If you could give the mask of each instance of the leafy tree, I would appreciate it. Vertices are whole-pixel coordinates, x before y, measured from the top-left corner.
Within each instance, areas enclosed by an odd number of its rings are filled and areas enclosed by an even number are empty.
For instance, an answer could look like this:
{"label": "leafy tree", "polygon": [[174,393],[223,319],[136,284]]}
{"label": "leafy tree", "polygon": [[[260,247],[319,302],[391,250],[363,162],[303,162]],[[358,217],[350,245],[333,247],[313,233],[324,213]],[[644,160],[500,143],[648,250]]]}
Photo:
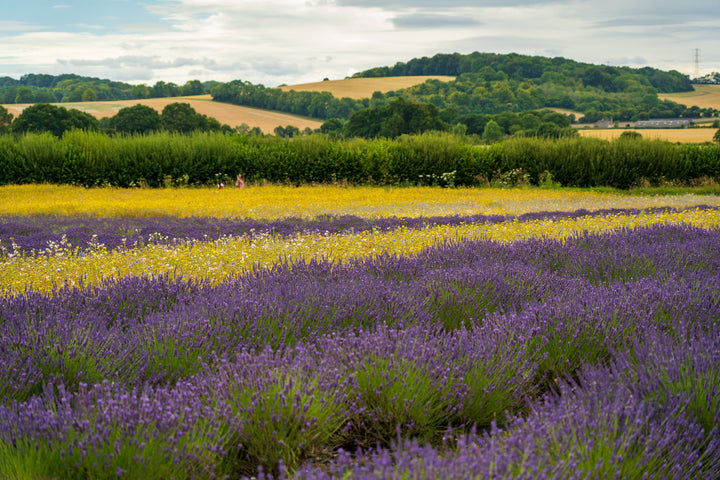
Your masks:
{"label": "leafy tree", "polygon": [[378,136],[380,132],[381,112],[380,108],[369,108],[367,109],[359,110],[351,115],[346,124],[344,130],[344,135],[348,137],[352,137],[373,138]]}
{"label": "leafy tree", "polygon": [[39,132],[49,132],[56,136],[61,136],[64,132],[75,128],[80,129],[89,129],[93,130],[97,129],[99,123],[96,119],[88,114],[75,109],[69,110],[65,108],[49,104],[35,104],[24,109],[12,125],[12,132],[16,133]]}
{"label": "leafy tree", "polygon": [[719,143],[720,145],[720,129],[718,129],[714,135],[713,140],[715,143]]}
{"label": "leafy tree", "polygon": [[49,104],[35,104],[24,109],[23,111],[12,124],[12,129],[13,133],[43,132],[49,132],[56,136],[61,136],[63,132],[69,129],[70,115],[67,109]]}
{"label": "leafy tree", "polygon": [[178,102],[169,104],[163,108],[161,118],[162,127],[167,130],[184,133],[188,133],[193,131],[202,129],[203,123],[203,117],[196,112],[189,103],[181,103]]}
{"label": "leafy tree", "polygon": [[117,132],[135,134],[141,134],[159,130],[162,126],[160,114],[151,107],[140,104],[120,109],[117,114],[110,118],[109,127]]}
{"label": "leafy tree", "polygon": [[202,95],[205,91],[203,84],[198,80],[190,80],[185,83],[181,88],[181,94],[184,96]]}
{"label": "leafy tree", "polygon": [[150,89],[144,84],[133,86],[130,92],[132,98],[137,98],[142,99],[150,97]]}
{"label": "leafy tree", "polygon": [[10,132],[10,127],[12,123],[13,115],[4,107],[0,105],[0,134],[4,134]]}
{"label": "leafy tree", "polygon": [[7,87],[4,89],[3,102],[1,102],[7,104],[11,104],[15,103],[15,100],[17,96],[17,92],[18,88],[14,86],[9,86],[11,87]]}
{"label": "leafy tree", "polygon": [[30,88],[26,87],[19,87],[17,91],[15,99],[15,103],[19,104],[24,103],[33,103],[35,100],[35,96],[33,92]]}
{"label": "leafy tree", "polygon": [[78,102],[82,101],[82,95],[86,87],[82,86],[76,86],[70,93],[70,94],[65,96],[64,99],[65,102]]}
{"label": "leafy tree", "polygon": [[84,89],[81,96],[81,101],[84,102],[89,102],[96,101],[97,99],[97,94],[95,90],[91,88],[87,87],[89,88]]}
{"label": "leafy tree", "polygon": [[344,126],[341,120],[337,118],[331,118],[323,123],[319,129],[321,133],[328,135],[332,137],[338,137],[342,135],[343,130]]}
{"label": "leafy tree", "polygon": [[467,126],[467,134],[476,135],[482,135],[484,131],[486,125],[489,120],[487,115],[479,114],[475,114],[471,113],[459,117],[458,121],[463,124]]}
{"label": "leafy tree", "polygon": [[277,126],[274,130],[275,135],[279,137],[292,138],[300,135],[300,131],[298,127],[290,125],[286,126],[288,127]]}
{"label": "leafy tree", "polygon": [[540,138],[558,138],[560,135],[560,128],[555,123],[547,122],[543,122],[537,129],[536,136]]}
{"label": "leafy tree", "polygon": [[414,134],[432,130],[446,130],[447,126],[441,119],[437,108],[431,104],[410,101],[400,98],[389,103],[388,105],[360,110],[351,115],[345,127],[345,137],[357,137],[372,138],[380,136],[392,138],[405,134]]}
{"label": "leafy tree", "polygon": [[150,96],[154,98],[169,97],[169,90],[165,81],[157,81],[150,89]]}
{"label": "leafy tree", "polygon": [[71,128],[94,131],[99,129],[99,120],[93,116],[85,112],[81,111],[77,109],[69,109]]}
{"label": "leafy tree", "polygon": [[622,132],[620,136],[619,135],[619,140],[638,140],[642,139],[642,135],[639,132],[630,130],[625,130],[627,131]]}
{"label": "leafy tree", "polygon": [[495,120],[491,120],[487,122],[487,123],[483,132],[482,139],[487,143],[493,143],[503,139],[505,136],[505,132]]}
{"label": "leafy tree", "polygon": [[54,103],[58,102],[58,98],[51,92],[46,90],[39,90],[34,93],[34,103]]}

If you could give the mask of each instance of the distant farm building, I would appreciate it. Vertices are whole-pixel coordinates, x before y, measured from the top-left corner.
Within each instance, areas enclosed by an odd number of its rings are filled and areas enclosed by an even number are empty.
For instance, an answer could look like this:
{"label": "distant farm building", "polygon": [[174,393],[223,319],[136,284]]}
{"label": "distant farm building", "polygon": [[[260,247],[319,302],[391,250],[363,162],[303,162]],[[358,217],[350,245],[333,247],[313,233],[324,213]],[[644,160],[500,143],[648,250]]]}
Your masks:
{"label": "distant farm building", "polygon": [[675,119],[657,119],[637,121],[635,124],[635,128],[679,128],[694,125],[694,120],[690,119],[682,118]]}
{"label": "distant farm building", "polygon": [[604,119],[597,121],[594,125],[595,128],[610,128],[614,127],[614,121],[611,119]]}

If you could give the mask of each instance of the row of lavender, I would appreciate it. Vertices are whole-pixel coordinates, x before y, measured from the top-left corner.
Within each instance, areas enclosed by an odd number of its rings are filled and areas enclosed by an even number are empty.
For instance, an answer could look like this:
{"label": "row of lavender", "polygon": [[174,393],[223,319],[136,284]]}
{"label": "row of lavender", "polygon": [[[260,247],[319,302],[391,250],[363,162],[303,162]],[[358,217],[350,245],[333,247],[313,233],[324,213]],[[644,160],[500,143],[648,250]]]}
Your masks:
{"label": "row of lavender", "polygon": [[414,258],[387,256],[340,265],[316,261],[279,266],[217,285],[158,277],[121,279],[93,288],[63,288],[48,296],[30,292],[0,297],[0,476],[44,478],[202,478],[295,472],[297,478],[465,478],[472,476],[497,478],[718,478],[720,467],[720,231],[680,226],[660,226],[604,235],[591,235],[566,241],[533,240],[504,245],[487,242],[463,242],[429,249]]}
{"label": "row of lavender", "polygon": [[[643,210],[633,209],[604,209],[591,212],[583,209],[567,212],[535,212],[516,215],[465,215],[418,217],[397,217],[369,219],[351,215],[337,216],[323,216],[312,219],[286,218],[270,221],[261,220],[197,217],[184,217],[110,218],[44,215],[0,217],[0,251],[10,255],[39,253],[49,251],[49,245],[69,245],[83,251],[102,244],[107,250],[151,244],[171,244],[178,241],[215,240],[222,237],[265,234],[285,236],[313,232],[328,234],[369,231],[373,230],[390,231],[402,227],[417,229],[435,225],[488,224],[517,221],[572,219],[587,216],[632,215],[645,211],[658,213],[678,210],[662,207]],[[693,208],[703,210],[717,210],[718,207],[702,205]]]}

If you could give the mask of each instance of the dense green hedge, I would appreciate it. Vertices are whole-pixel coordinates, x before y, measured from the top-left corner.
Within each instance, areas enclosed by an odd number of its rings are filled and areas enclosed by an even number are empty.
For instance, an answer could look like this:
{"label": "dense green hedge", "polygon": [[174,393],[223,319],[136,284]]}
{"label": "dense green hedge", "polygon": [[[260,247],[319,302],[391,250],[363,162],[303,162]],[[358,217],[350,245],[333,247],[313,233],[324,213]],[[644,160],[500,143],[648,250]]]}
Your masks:
{"label": "dense green hedge", "polygon": [[144,136],[110,137],[102,134],[71,131],[59,139],[49,134],[30,134],[20,137],[0,136],[0,184],[43,183],[59,183],[91,186],[108,184],[123,187],[139,186],[202,185],[231,181],[241,172],[249,182],[321,183],[345,181],[360,184],[415,184],[476,185],[489,182],[513,183],[520,179],[536,184],[547,171],[561,185],[579,187],[606,186],[625,188],[645,182],[656,183],[667,181],[686,183],[702,177],[720,178],[720,145],[678,145],[660,141],[630,140],[609,141],[583,138],[552,140],[521,138],[486,146],[471,145],[452,135],[426,135],[401,137],[396,140],[363,140],[337,141],[318,135],[288,139],[203,133],[188,135],[161,133]]}

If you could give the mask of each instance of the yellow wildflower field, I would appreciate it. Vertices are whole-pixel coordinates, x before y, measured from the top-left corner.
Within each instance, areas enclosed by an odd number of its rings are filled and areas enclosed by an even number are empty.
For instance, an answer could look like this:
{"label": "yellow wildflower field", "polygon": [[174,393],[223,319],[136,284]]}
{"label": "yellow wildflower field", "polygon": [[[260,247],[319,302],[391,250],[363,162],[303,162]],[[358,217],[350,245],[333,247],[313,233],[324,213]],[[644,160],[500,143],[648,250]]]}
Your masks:
{"label": "yellow wildflower field", "polygon": [[101,249],[91,252],[60,250],[54,255],[30,257],[12,257],[0,264],[0,291],[20,291],[31,289],[47,292],[58,285],[96,284],[104,278],[168,273],[171,278],[182,277],[205,278],[215,283],[258,267],[270,267],[279,262],[305,260],[315,258],[346,262],[350,260],[387,253],[406,256],[415,254],[425,248],[460,239],[480,239],[501,242],[510,242],[532,238],[563,239],[589,232],[600,233],[651,225],[685,223],[704,228],[720,228],[720,211],[692,209],[684,212],[641,213],[636,215],[587,216],[574,219],[507,222],[496,224],[471,224],[431,226],[420,229],[399,228],[390,232],[368,231],[350,234],[299,234],[288,238],[265,235],[256,237],[228,237],[213,241],[195,241],[179,246],[157,245],[111,252]]}
{"label": "yellow wildflower field", "polygon": [[448,189],[428,187],[396,188],[320,186],[312,187],[262,186],[243,189],[149,189],[126,190],[111,188],[86,189],[66,186],[33,185],[0,187],[0,216],[29,215],[35,214],[120,217],[177,216],[236,217],[269,220],[290,217],[313,218],[319,215],[355,215],[365,218],[464,215],[516,215],[532,212],[542,212],[613,209],[647,209],[669,207],[686,210],[679,212],[642,211],[635,214],[590,215],[573,218],[490,224],[431,225],[421,229],[400,228],[390,231],[369,231],[339,234],[303,233],[288,237],[267,235],[226,237],[211,241],[188,241],[179,245],[155,245],[111,251],[101,247],[82,252],[71,248],[58,248],[53,255],[29,256],[9,256],[0,262],[0,291],[18,292],[29,289],[47,292],[59,285],[96,284],[106,278],[167,273],[172,277],[206,278],[214,283],[257,267],[268,267],[278,262],[319,258],[345,262],[353,259],[382,254],[412,255],[427,247],[465,238],[509,242],[536,237],[562,239],[589,232],[599,233],[654,224],[687,223],[705,228],[719,228],[720,210],[693,209],[700,205],[720,206],[720,197],[699,195],[659,196],[641,196],[568,190],[516,189]]}
{"label": "yellow wildflower field", "polygon": [[87,188],[68,186],[44,185],[0,186],[0,216],[49,214],[53,215],[110,217],[195,216],[221,218],[240,218],[272,220],[293,217],[311,219],[321,215],[355,215],[363,218],[408,217],[458,215],[515,215],[532,212],[590,210],[617,208],[648,208],[663,207],[684,208],[700,205],[720,206],[720,197],[709,195],[647,196],[572,190],[474,188],[449,189],[432,187],[387,188],[383,187],[303,186],[252,186],[242,189],[226,188],[222,189],[200,188],[154,189]]}

